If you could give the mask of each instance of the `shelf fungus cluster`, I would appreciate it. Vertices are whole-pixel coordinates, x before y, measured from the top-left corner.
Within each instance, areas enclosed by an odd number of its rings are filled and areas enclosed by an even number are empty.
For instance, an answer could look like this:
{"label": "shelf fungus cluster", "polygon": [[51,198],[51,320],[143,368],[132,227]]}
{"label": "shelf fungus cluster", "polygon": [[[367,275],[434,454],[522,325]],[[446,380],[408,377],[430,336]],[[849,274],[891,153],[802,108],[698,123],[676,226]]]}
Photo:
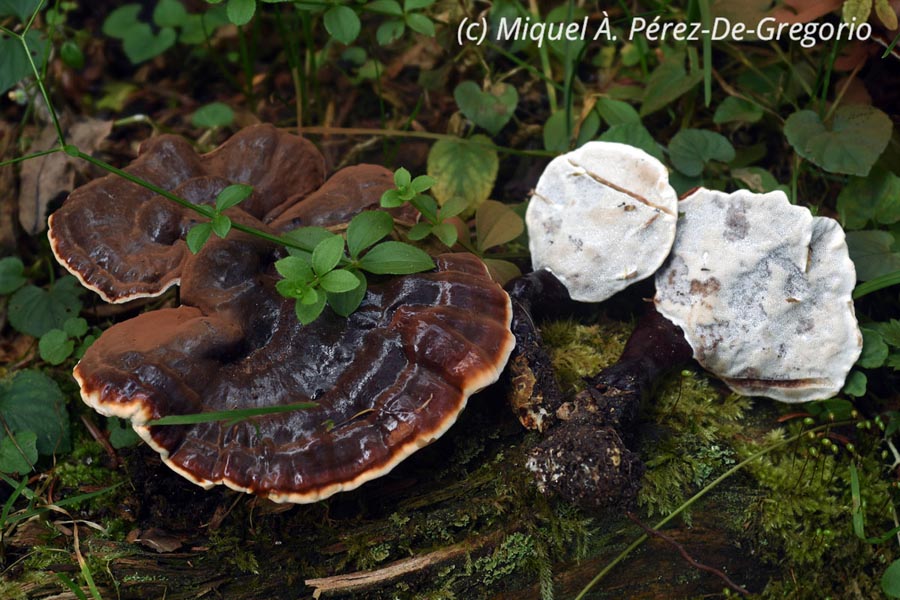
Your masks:
{"label": "shelf fungus cluster", "polygon": [[[275,245],[233,230],[226,239],[211,238],[196,256],[190,253],[183,238],[196,220],[192,212],[119,177],[107,176],[76,190],[52,218],[49,236],[56,258],[90,288],[112,303],[156,295],[180,283],[180,307],[153,310],[109,328],[90,348],[74,371],[84,400],[100,413],[130,419],[134,428],[171,468],[203,487],[219,484],[285,502],[312,502],[381,476],[412,453],[442,435],[455,421],[470,395],[497,380],[513,347],[510,298],[489,276],[481,261],[467,253],[437,256],[435,271],[371,282],[360,308],[346,320],[327,311],[311,325],[301,326],[294,313],[293,302],[278,295],[273,264],[281,252]],[[389,170],[369,165],[346,168],[325,181],[324,159],[309,142],[264,125],[241,131],[214,152],[200,156],[182,139],[163,135],[145,144],[139,157],[126,171],[195,203],[212,204],[217,193],[232,182],[253,185],[253,196],[227,213],[234,220],[276,235],[303,225],[331,226],[346,223],[353,214],[377,205],[382,192],[393,184]],[[188,425],[160,426],[150,423],[164,416],[283,405],[313,400],[315,408],[268,414],[235,423],[221,420]]]}
{"label": "shelf fungus cluster", "polygon": [[[524,425],[546,432],[527,463],[541,486],[589,507],[626,501],[636,488],[622,483],[639,477],[643,467],[626,446],[641,398],[657,375],[693,359],[739,393],[795,403],[827,398],[839,392],[863,347],[851,296],[856,277],[841,227],[832,219],[812,216],[808,209],[791,205],[783,193],[756,194],[744,191],[727,194],[700,188],[676,204],[662,164],[640,150],[616,144],[591,143],[552,161],[539,181],[529,206],[527,226],[536,271],[510,288],[515,305],[537,312],[542,302],[560,303],[559,283],[573,300],[600,301],[637,280],[655,274],[655,305],[639,323],[619,363],[590,378],[588,389],[571,399],[563,399],[551,385],[542,387],[540,401],[513,403]],[[546,358],[527,341],[540,339],[537,331],[520,336],[530,320],[516,315],[513,326],[521,342],[513,358],[514,381],[525,373],[534,381],[544,381]],[[573,449],[573,429],[586,442]],[[613,218],[617,206],[621,220]]]}

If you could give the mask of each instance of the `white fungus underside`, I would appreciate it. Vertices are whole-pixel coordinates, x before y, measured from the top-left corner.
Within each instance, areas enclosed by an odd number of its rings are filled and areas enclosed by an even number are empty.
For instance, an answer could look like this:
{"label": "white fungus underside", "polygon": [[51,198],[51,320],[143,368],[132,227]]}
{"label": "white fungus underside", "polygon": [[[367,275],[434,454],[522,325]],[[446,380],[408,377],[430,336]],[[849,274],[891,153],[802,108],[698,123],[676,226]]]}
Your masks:
{"label": "white fungus underside", "polygon": [[535,270],[543,268],[549,270],[565,285],[573,299],[585,302],[600,302],[635,282],[647,278],[658,269],[668,254],[674,239],[677,216],[677,196],[668,183],[668,174],[664,165],[643,151],[628,145],[608,142],[590,142],[576,150],[558,157],[549,163],[537,185],[526,214],[531,256]]}
{"label": "white fungus underside", "polygon": [[783,192],[756,194],[744,191],[727,194],[701,188],[677,206],[682,213],[671,257],[656,278],[656,306],[663,315],[682,328],[698,362],[725,381],[733,390],[746,395],[762,395],[786,402],[803,402],[832,396],[842,389],[847,374],[859,356],[862,344],[851,296],[856,280],[854,265],[849,257],[844,233],[835,220],[812,216],[806,208],[791,206]]}

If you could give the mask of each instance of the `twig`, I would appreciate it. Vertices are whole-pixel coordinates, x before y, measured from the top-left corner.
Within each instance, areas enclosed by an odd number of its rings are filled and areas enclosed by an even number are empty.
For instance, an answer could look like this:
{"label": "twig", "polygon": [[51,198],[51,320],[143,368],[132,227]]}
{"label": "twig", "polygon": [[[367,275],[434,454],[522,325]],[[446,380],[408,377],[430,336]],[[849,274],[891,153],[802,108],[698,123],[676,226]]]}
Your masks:
{"label": "twig", "polygon": [[676,549],[686,562],[696,569],[710,573],[718,577],[732,590],[745,596],[749,596],[750,592],[734,582],[722,571],[699,562],[690,556],[684,547],[674,539],[644,524],[632,513],[628,512],[626,516],[646,532],[648,536],[659,538]]}

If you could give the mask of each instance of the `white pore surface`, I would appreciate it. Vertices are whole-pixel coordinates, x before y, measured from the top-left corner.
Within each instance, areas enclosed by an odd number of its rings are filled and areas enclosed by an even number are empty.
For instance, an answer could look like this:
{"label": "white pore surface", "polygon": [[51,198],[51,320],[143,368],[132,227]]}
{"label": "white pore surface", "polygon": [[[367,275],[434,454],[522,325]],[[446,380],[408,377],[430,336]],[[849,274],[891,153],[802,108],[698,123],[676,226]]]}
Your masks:
{"label": "white pore surface", "polygon": [[785,402],[802,402],[830,397],[842,389],[847,373],[860,355],[862,344],[851,297],[856,278],[841,227],[832,219],[812,216],[806,208],[792,206],[783,193],[754,194],[743,190],[729,195],[701,188],[679,204],[680,219],[671,257],[656,278],[656,306],[661,313],[682,328],[698,362],[725,381],[736,392],[747,395],[761,395]]}
{"label": "white pore surface", "polygon": [[677,216],[677,195],[668,184],[668,172],[663,164],[643,151],[628,145],[608,142],[589,142],[577,150],[558,157],[549,163],[538,182],[526,214],[533,269],[547,268],[565,285],[573,299],[585,302],[600,302],[633,283],[649,276],[658,269],[668,254],[674,239]]}

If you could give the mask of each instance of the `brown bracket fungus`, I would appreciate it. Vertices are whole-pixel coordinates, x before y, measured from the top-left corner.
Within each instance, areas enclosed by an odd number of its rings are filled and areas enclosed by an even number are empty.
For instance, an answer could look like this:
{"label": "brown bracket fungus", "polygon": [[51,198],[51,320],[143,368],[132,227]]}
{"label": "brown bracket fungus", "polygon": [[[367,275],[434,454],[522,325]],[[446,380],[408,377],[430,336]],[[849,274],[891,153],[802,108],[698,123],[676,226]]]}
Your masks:
{"label": "brown bracket fungus", "polygon": [[526,214],[532,261],[535,270],[545,269],[553,273],[566,287],[572,299],[584,302],[599,302],[634,283],[652,275],[664,261],[673,243],[677,218],[677,196],[668,183],[668,172],[663,164],[643,151],[628,145],[609,142],[590,142],[577,149],[552,160],[539,179]]}
{"label": "brown bracket fungus", "polygon": [[[470,254],[437,256],[437,271],[371,282],[360,308],[346,319],[327,311],[312,324],[301,326],[294,313],[294,301],[278,295],[273,264],[282,252],[274,245],[233,230],[226,239],[211,238],[196,256],[189,253],[183,240],[192,217],[162,198],[114,177],[106,177],[72,193],[72,200],[53,216],[51,238],[60,260],[106,298],[122,301],[181,284],[180,307],[152,311],[109,328],[90,348],[74,371],[84,400],[101,413],[131,419],[133,427],[173,469],[204,488],[219,484],[284,502],[312,502],[376,478],[448,430],[472,393],[496,381],[513,347],[510,298],[489,276],[482,262]],[[245,212],[243,204],[229,212],[231,218],[276,233],[312,223],[329,227],[374,204],[391,184],[391,173],[378,166],[346,168],[320,187],[324,163],[312,145],[268,126],[242,131],[214,153],[197,158],[187,144],[170,137],[149,143],[130,171],[198,202],[211,203],[217,191],[229,183],[248,183],[256,189]],[[164,416],[283,405],[314,400],[315,408],[257,416],[237,423],[219,420],[191,425],[155,426],[148,423]],[[223,166],[229,156],[237,166]],[[92,244],[105,244],[95,253]]]}
{"label": "brown bracket fungus", "polygon": [[808,209],[791,205],[783,193],[754,194],[744,191],[727,194],[701,188],[678,204],[681,217],[671,257],[656,276],[656,306],[663,315],[682,328],[697,361],[741,394],[766,396],[785,402],[802,402],[830,397],[842,389],[847,373],[860,355],[862,344],[851,295],[856,281],[854,265],[849,257],[843,231],[835,220],[812,216]]}

